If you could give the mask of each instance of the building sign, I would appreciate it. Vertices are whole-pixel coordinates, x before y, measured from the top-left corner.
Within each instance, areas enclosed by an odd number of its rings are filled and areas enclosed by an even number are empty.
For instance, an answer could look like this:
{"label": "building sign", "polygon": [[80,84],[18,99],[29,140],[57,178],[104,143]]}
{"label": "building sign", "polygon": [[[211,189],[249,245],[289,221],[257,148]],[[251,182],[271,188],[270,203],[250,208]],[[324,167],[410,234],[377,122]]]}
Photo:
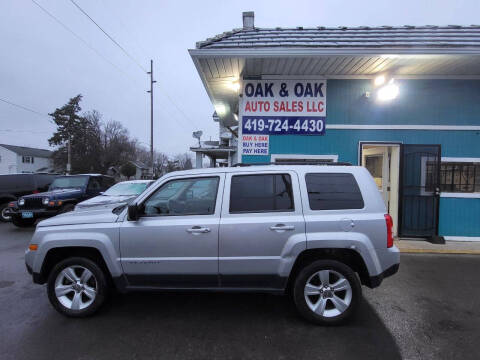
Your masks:
{"label": "building sign", "polygon": [[272,80],[250,81],[243,82],[243,95],[240,102],[241,128],[243,134],[284,135],[288,134],[305,135],[325,135],[326,109],[326,80]]}
{"label": "building sign", "polygon": [[242,155],[269,155],[269,135],[242,135],[241,143],[242,147]]}

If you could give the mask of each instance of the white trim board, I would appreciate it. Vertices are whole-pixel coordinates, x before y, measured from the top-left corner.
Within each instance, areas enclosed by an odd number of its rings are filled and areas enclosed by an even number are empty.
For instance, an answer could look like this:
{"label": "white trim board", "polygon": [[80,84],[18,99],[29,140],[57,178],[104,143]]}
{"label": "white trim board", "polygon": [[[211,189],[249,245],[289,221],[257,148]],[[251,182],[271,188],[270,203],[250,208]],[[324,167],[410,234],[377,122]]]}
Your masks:
{"label": "white trim board", "polygon": [[335,162],[339,161],[338,160],[338,154],[324,155],[313,155],[291,154],[271,154],[271,162],[273,162],[277,159],[299,159],[320,160],[331,160]]}
{"label": "white trim board", "polygon": [[403,125],[365,125],[343,124],[326,124],[326,129],[356,130],[431,130],[454,131],[480,131],[480,126],[468,125]]}
{"label": "white trim board", "polygon": [[480,242],[480,237],[459,236],[444,236],[444,239],[447,241],[452,241],[469,242]]}
{"label": "white trim board", "polygon": [[444,162],[461,162],[472,163],[476,163],[480,162],[480,158],[459,157],[458,157],[441,157],[441,161]]}
{"label": "white trim board", "polygon": [[480,200],[480,193],[469,193],[451,192],[441,192],[440,195],[440,197],[449,198],[479,198]]}

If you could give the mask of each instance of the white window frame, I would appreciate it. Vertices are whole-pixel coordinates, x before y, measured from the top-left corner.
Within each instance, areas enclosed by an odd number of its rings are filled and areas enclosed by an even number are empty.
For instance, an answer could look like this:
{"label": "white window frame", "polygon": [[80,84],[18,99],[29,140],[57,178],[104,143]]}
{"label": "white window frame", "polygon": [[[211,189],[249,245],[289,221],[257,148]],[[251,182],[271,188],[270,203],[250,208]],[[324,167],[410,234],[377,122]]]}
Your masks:
{"label": "white window frame", "polygon": [[[480,198],[480,192],[467,193],[455,192],[441,192],[439,197],[452,198]],[[471,163],[480,163],[480,158],[458,157],[441,157],[441,162],[450,162]]]}
{"label": "white window frame", "polygon": [[316,160],[331,160],[334,162],[338,162],[338,154],[324,155],[313,155],[291,154],[271,154],[271,163],[275,162],[275,160],[280,159],[290,159],[295,160],[299,159]]}

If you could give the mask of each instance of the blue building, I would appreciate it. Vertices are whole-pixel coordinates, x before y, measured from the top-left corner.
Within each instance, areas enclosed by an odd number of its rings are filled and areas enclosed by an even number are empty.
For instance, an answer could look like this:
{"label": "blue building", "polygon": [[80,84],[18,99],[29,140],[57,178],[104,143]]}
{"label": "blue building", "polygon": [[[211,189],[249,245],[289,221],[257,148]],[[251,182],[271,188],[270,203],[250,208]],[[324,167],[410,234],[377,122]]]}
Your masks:
{"label": "blue building", "polygon": [[346,162],[367,167],[377,184],[395,224],[395,234],[402,237],[443,238],[449,240],[480,241],[480,26],[368,27],[266,29],[254,27],[254,13],[243,13],[243,28],[233,30],[198,43],[190,53],[201,79],[214,106],[221,125],[238,137],[231,140],[228,163],[283,162]]}

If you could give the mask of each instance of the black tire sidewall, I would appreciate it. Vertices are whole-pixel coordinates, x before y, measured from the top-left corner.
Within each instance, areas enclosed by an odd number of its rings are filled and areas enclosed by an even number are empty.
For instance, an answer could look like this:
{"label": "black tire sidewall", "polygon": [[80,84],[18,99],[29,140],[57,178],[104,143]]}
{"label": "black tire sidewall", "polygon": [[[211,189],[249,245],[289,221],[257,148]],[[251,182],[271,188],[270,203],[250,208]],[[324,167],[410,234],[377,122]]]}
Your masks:
{"label": "black tire sidewall", "polygon": [[[47,283],[47,292],[49,300],[55,309],[61,314],[70,317],[85,317],[93,315],[104,303],[108,295],[108,282],[105,274],[98,264],[89,259],[81,257],[72,257],[64,260],[57,264],[52,270],[49,275]],[[59,273],[68,266],[72,266],[76,265],[84,267],[91,271],[97,282],[97,292],[95,300],[90,306],[85,309],[79,310],[72,310],[65,307],[59,302],[55,294],[55,281]]]}
{"label": "black tire sidewall", "polygon": [[[324,325],[339,325],[345,323],[353,314],[361,301],[362,297],[361,285],[354,271],[348,266],[338,261],[332,260],[319,260],[310,264],[301,270],[295,279],[293,296],[296,307],[301,316],[313,323]],[[306,282],[310,277],[311,275],[321,270],[333,270],[343,275],[350,283],[352,290],[352,300],[347,310],[338,316],[332,317],[324,317],[314,313],[308,306],[304,296],[304,289]]]}
{"label": "black tire sidewall", "polygon": [[9,217],[9,219],[5,219],[3,216],[3,213],[4,209],[8,208],[8,204],[10,203],[6,202],[8,203],[0,203],[0,222],[10,222],[12,220],[12,216]]}

